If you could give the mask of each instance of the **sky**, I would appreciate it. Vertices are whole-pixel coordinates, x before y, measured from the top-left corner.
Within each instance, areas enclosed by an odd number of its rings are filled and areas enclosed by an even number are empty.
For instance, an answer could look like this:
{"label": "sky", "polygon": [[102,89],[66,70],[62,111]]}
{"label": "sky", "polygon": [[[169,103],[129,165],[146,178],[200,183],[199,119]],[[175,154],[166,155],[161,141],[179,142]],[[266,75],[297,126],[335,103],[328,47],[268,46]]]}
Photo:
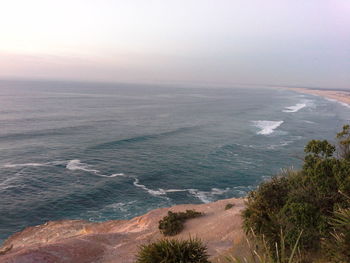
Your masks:
{"label": "sky", "polygon": [[336,88],[350,88],[350,0],[344,0],[123,0],[0,0],[0,78],[27,78],[60,79],[92,81],[150,83],[199,83],[228,85],[237,84],[296,86]]}

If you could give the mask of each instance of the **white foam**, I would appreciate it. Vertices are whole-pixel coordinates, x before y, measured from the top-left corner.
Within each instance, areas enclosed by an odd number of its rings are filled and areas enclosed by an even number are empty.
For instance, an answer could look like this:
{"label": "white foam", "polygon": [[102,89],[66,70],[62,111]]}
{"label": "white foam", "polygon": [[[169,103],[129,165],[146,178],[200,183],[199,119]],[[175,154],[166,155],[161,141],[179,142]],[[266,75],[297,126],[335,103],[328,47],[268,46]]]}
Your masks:
{"label": "white foam", "polygon": [[305,103],[299,103],[293,106],[285,107],[285,110],[284,108],[283,112],[292,113],[297,112],[303,108],[307,106],[307,104]]}
{"label": "white foam", "polygon": [[257,121],[253,121],[254,126],[260,129],[261,130],[257,132],[257,134],[262,135],[268,135],[273,133],[275,129],[276,129],[285,121],[274,121],[261,120]]}
{"label": "white foam", "polygon": [[90,168],[90,165],[83,163],[79,160],[77,160],[79,159],[69,160],[66,166],[67,169],[70,170],[75,171],[79,170],[94,174],[101,177],[105,177],[110,178],[120,176],[126,176],[122,173],[116,173],[111,175],[107,175],[101,174],[99,170],[94,169]]}
{"label": "white foam", "polygon": [[190,193],[194,196],[200,200],[204,203],[210,203],[210,199],[208,198],[207,193],[203,191],[199,191],[196,189],[189,189],[189,193]]}
{"label": "white foam", "polygon": [[67,161],[51,161],[53,162],[39,163],[28,163],[10,164],[6,164],[1,167],[5,168],[15,168],[32,167],[39,167],[50,166],[63,165],[67,164]]}
{"label": "white foam", "polygon": [[[155,196],[160,196],[165,197],[167,193],[180,192],[188,192],[200,200],[204,203],[208,203],[214,201],[213,197],[216,195],[221,195],[225,193],[231,189],[229,188],[223,189],[213,188],[209,191],[201,191],[197,189],[167,189],[167,190],[159,188],[158,190],[148,189],[145,185],[141,184],[138,178],[135,178],[133,184],[137,187],[142,189],[150,194],[150,195]],[[170,198],[164,197],[168,199]]]}
{"label": "white foam", "polygon": [[212,202],[215,195],[221,195],[225,193],[231,189],[229,188],[224,189],[212,188],[211,191],[200,191],[197,189],[187,189],[189,192],[191,194],[200,200],[204,203],[208,203]]}
{"label": "white foam", "polygon": [[137,187],[142,189],[146,191],[153,196],[155,196],[166,195],[166,191],[162,189],[157,190],[153,190],[146,187],[145,185],[141,184],[140,183],[138,178],[135,178],[133,184]]}
{"label": "white foam", "polygon": [[187,189],[171,189],[165,190],[161,188],[160,188],[157,190],[150,189],[145,186],[146,185],[140,184],[138,177],[137,179],[136,177],[133,184],[137,187],[142,189],[147,192],[153,196],[163,196],[167,194],[167,193],[180,192],[184,192],[189,190]]}
{"label": "white foam", "polygon": [[80,170],[93,173],[98,173],[99,171],[95,169],[90,169],[88,164],[83,163],[79,160],[77,159],[73,159],[75,160],[71,160],[67,163],[66,168],[73,171]]}
{"label": "white foam", "polygon": [[124,173],[115,173],[117,174],[113,174],[108,177],[124,176],[126,175]]}
{"label": "white foam", "polygon": [[6,164],[1,167],[6,168],[14,168],[35,167],[53,166],[60,165],[65,165],[68,170],[74,171],[78,171],[78,170],[87,172],[101,177],[105,177],[110,178],[120,176],[125,176],[125,174],[121,173],[116,173],[109,175],[102,174],[99,170],[95,169],[92,169],[89,164],[84,163],[77,159],[73,159],[75,160],[63,161],[55,161],[44,163],[33,163],[13,164]]}
{"label": "white foam", "polygon": [[2,166],[5,168],[13,168],[30,167],[37,167],[46,166],[49,164],[47,163],[25,163],[21,164],[6,164]]}

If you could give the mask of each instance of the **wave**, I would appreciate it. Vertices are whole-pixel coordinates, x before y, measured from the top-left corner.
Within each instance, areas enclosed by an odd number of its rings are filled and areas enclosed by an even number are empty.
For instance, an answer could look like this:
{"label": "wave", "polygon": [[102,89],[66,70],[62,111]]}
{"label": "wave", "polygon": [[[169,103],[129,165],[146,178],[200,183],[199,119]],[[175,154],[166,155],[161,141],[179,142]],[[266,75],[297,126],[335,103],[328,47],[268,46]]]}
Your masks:
{"label": "wave", "polygon": [[168,194],[166,193],[181,192],[185,192],[189,190],[187,189],[169,189],[167,190],[160,188],[158,190],[154,190],[146,187],[145,185],[141,184],[138,178],[135,178],[133,183],[134,185],[135,186],[144,190],[153,196],[160,196]]}
{"label": "wave", "polygon": [[88,129],[93,127],[94,126],[86,125],[79,125],[77,126],[66,127],[51,129],[45,129],[33,131],[28,131],[20,133],[15,133],[3,135],[0,135],[0,140],[24,140],[31,139],[39,137],[54,136],[59,136],[70,135],[74,133],[76,133],[82,130],[83,129]]}
{"label": "wave", "polygon": [[137,136],[125,139],[117,140],[104,143],[91,147],[91,149],[107,149],[120,146],[121,145],[129,144],[147,141],[150,140],[162,138],[175,135],[193,130],[194,129],[199,128],[199,126],[192,126],[188,127],[183,127],[173,130],[161,133]]}
{"label": "wave", "polygon": [[336,102],[340,104],[345,107],[350,108],[350,105],[344,102],[334,99],[328,98],[324,98],[327,100],[332,102]]}
{"label": "wave", "polygon": [[90,165],[83,163],[82,163],[79,159],[69,160],[66,166],[67,169],[72,171],[76,171],[78,170],[83,171],[97,175],[97,176],[110,178],[120,176],[126,176],[122,173],[119,173],[108,175],[101,174],[99,170],[90,168]]}
{"label": "wave", "polygon": [[315,122],[307,120],[303,120],[303,122],[310,124],[315,124]]}
{"label": "wave", "polygon": [[69,170],[75,171],[76,170],[80,170],[93,173],[98,173],[99,171],[95,169],[90,169],[88,164],[83,163],[79,160],[77,159],[73,159],[75,160],[71,160],[67,163],[66,168]]}
{"label": "wave", "polygon": [[145,185],[141,184],[140,183],[138,178],[135,178],[133,183],[134,185],[135,186],[144,190],[153,196],[158,196],[167,194],[166,193],[166,191],[162,189],[157,190],[153,190],[146,187]]}
{"label": "wave", "polygon": [[48,166],[48,163],[23,163],[21,164],[6,164],[2,166],[5,168],[14,168],[31,167],[37,167]]}
{"label": "wave", "polygon": [[299,103],[293,106],[285,107],[285,110],[284,108],[283,112],[292,113],[297,112],[303,108],[307,106],[307,104],[305,103]]}
{"label": "wave", "polygon": [[92,169],[90,165],[82,162],[78,159],[72,159],[74,160],[64,161],[55,161],[43,163],[28,163],[10,164],[6,164],[1,167],[6,168],[16,168],[35,167],[56,166],[61,165],[65,165],[65,168],[72,171],[82,171],[94,174],[101,177],[105,177],[110,178],[120,176],[125,176],[125,174],[121,173],[117,173],[109,175],[105,175],[100,172],[100,171],[96,169]]}
{"label": "wave", "polygon": [[253,121],[254,126],[260,129],[261,130],[256,133],[259,135],[268,135],[273,133],[275,129],[276,129],[285,121],[274,121],[260,120],[258,121]]}
{"label": "wave", "polygon": [[191,194],[200,200],[204,203],[209,203],[213,201],[215,195],[221,195],[229,191],[230,189],[231,188],[227,188],[223,190],[221,189],[216,188],[212,188],[211,191],[201,191],[197,189],[187,189],[189,192]]}
{"label": "wave", "polygon": [[[218,195],[222,195],[230,190],[230,188],[223,189],[213,188],[209,191],[201,191],[197,189],[169,189],[167,190],[159,188],[158,190],[154,190],[149,188],[142,184],[140,184],[139,178],[135,178],[133,184],[137,187],[142,189],[147,192],[151,195],[157,197],[161,196],[165,197],[167,193],[180,192],[187,192],[197,198],[204,203],[209,203],[213,201],[214,200],[214,196]],[[164,197],[168,200],[170,198]]]}
{"label": "wave", "polygon": [[68,161],[51,161],[53,162],[37,163],[16,163],[10,163],[2,165],[2,168],[17,168],[34,167],[40,167],[51,166],[66,165]]}

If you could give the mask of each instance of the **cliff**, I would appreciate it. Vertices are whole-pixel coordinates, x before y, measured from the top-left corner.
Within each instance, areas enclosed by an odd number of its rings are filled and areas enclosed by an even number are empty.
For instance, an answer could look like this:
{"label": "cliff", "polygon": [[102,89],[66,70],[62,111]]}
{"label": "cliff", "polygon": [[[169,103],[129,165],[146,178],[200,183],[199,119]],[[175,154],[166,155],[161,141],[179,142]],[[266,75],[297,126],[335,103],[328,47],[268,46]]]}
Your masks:
{"label": "cliff", "polygon": [[[242,223],[240,214],[244,206],[244,199],[227,199],[207,204],[191,205],[193,204],[179,205],[169,208],[162,208],[153,210],[144,215],[128,220],[115,220],[98,223],[79,220],[65,220],[48,222],[42,225],[27,228],[13,235],[5,241],[0,250],[0,263],[42,263],[64,263],[96,262],[107,263],[126,263],[133,262],[139,245],[157,240],[162,237],[158,229],[158,221],[167,214],[169,210],[177,212],[192,209],[203,212],[205,216],[189,220],[185,224],[185,229],[174,238],[181,238],[198,237],[206,244],[212,259],[230,250],[234,244],[241,244],[244,237],[241,227]],[[229,203],[234,204],[233,208],[225,210],[225,206]]]}

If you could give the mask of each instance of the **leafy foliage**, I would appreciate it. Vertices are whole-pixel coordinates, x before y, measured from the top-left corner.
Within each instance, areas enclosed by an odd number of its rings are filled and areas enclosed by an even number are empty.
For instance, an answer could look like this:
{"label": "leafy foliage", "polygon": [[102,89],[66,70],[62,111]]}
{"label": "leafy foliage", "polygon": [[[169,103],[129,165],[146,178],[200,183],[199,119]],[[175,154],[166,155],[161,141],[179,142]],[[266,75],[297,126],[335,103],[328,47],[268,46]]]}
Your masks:
{"label": "leafy foliage", "polygon": [[199,217],[203,215],[203,214],[194,210],[186,210],[186,212],[179,212],[175,213],[170,211],[168,211],[168,215],[163,218],[163,219],[159,221],[159,228],[160,232],[166,236],[173,236],[179,233],[183,230],[184,226],[184,222],[189,219]]}
{"label": "leafy foliage", "polygon": [[[264,237],[268,245],[272,248],[277,244],[282,245],[279,236],[281,228],[284,234],[284,243],[287,250],[291,250],[297,239],[301,250],[305,253],[312,253],[320,249],[322,239],[331,237],[330,232],[333,226],[329,219],[340,209],[350,208],[345,196],[350,196],[350,128],[347,124],[337,136],[340,146],[336,147],[327,141],[313,140],[306,145],[304,163],[300,171],[287,170],[284,174],[274,177],[271,181],[262,183],[257,189],[248,195],[247,207],[243,213],[244,225],[247,232],[251,229],[256,233]],[[300,231],[304,234],[298,240]],[[342,151],[336,155],[336,149]],[[338,233],[343,233],[339,229]]]}
{"label": "leafy foliage", "polygon": [[173,240],[164,239],[153,243],[146,245],[141,246],[139,251],[136,257],[136,263],[201,263],[210,263],[208,259],[207,249],[206,248],[199,239],[179,240],[171,239]]}

